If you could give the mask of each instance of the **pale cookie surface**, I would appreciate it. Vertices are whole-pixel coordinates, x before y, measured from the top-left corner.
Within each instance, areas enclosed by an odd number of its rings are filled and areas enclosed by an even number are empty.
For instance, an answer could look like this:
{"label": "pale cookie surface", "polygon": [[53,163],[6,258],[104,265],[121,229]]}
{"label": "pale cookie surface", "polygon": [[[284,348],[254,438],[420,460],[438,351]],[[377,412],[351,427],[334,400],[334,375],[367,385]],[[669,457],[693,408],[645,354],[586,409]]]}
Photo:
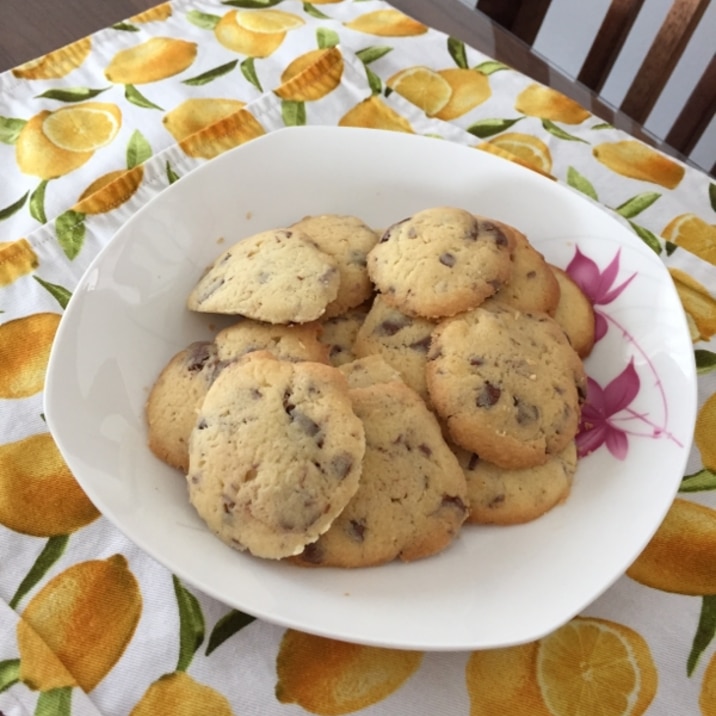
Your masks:
{"label": "pale cookie surface", "polygon": [[327,306],[325,316],[330,317],[338,315],[364,302],[372,295],[373,287],[367,272],[367,254],[378,241],[377,233],[357,217],[349,215],[326,214],[306,217],[292,225],[291,229],[297,229],[309,236],[321,249],[335,259],[340,276],[340,283],[337,297]]}
{"label": "pale cookie surface", "polygon": [[467,522],[477,524],[490,524],[503,525],[524,523],[534,520],[568,498],[577,465],[576,445],[573,440],[564,450],[553,456],[543,465],[519,469],[505,469],[479,458],[476,454],[457,448],[453,448],[466,476],[470,511]]}
{"label": "pale cookie surface", "polygon": [[321,319],[320,323],[322,328],[320,341],[328,347],[329,353],[329,361],[332,365],[339,366],[355,359],[356,357],[353,351],[353,347],[357,333],[365,318],[370,307],[370,303],[364,303],[340,315],[325,319]]}
{"label": "pale cookie surface", "polygon": [[164,368],[152,387],[145,408],[148,425],[148,440],[151,451],[161,460],[185,473],[188,467],[189,450],[188,445],[189,437],[195,423],[198,409],[222,366],[214,343],[201,341],[192,344],[175,355]]}
{"label": "pale cookie surface", "polygon": [[360,485],[356,494],[330,528],[317,542],[308,546],[296,560],[300,564],[325,566],[360,567],[382,564],[397,558],[408,561],[430,556],[444,549],[455,539],[467,514],[467,489],[464,475],[455,456],[445,442],[436,419],[417,394],[400,381],[351,390],[355,412],[364,422],[366,433],[366,448]]}
{"label": "pale cookie surface", "polygon": [[400,372],[405,382],[428,401],[428,395],[425,374],[425,368],[432,333],[436,325],[434,321],[424,318],[410,316],[393,307],[378,295],[358,332],[353,347],[353,352],[359,357],[378,355]]}
{"label": "pale cookie surface", "polygon": [[239,241],[221,255],[198,282],[189,295],[187,305],[190,310],[239,315],[271,323],[303,323],[317,319],[324,314],[327,306],[337,296],[340,278],[335,259],[323,251],[307,236],[296,230],[276,229],[259,233]]}
{"label": "pale cookie surface", "polygon": [[476,453],[482,458],[506,468],[528,467],[546,462],[551,455],[564,449],[575,436],[578,426],[581,405],[586,391],[586,378],[581,360],[569,343],[560,326],[546,314],[527,314],[495,304],[488,309],[481,307],[460,316],[443,321],[434,331],[426,369],[427,382],[432,404],[447,426],[451,439],[460,446]]}
{"label": "pale cookie surface", "polygon": [[280,558],[296,554],[326,531],[358,489],[365,444],[363,425],[352,409],[347,382],[336,368],[318,363],[279,361],[266,352],[254,352],[229,365],[223,370],[206,395],[190,440],[190,459],[187,479],[190,501],[211,530],[225,542],[238,550],[248,549],[254,555],[267,558]]}
{"label": "pale cookie surface", "polygon": [[407,314],[432,318],[454,315],[480,305],[487,297],[495,293],[509,278],[511,270],[511,251],[509,238],[498,223],[486,218],[475,216],[465,210],[449,207],[437,207],[421,211],[408,218],[389,227],[368,256],[368,273],[387,302]]}
{"label": "pale cookie surface", "polygon": [[384,383],[403,380],[400,372],[387,363],[380,355],[370,355],[341,365],[339,369],[346,378],[349,384],[350,388],[358,388],[367,387],[379,383]]}
{"label": "pale cookie surface", "polygon": [[561,297],[553,317],[562,327],[574,348],[581,357],[585,358],[590,354],[595,342],[595,318],[592,304],[573,279],[562,269],[552,266],[553,272],[560,285]]}

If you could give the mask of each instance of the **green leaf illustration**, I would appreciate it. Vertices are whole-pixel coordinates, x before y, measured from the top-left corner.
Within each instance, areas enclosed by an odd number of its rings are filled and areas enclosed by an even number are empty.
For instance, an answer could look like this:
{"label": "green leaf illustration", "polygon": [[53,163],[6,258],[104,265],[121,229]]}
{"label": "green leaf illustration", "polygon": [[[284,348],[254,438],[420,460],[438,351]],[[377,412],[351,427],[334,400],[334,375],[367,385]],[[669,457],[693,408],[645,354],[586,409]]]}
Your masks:
{"label": "green leaf illustration", "polygon": [[330,19],[330,17],[315,7],[315,6],[308,2],[303,2],[303,8],[304,12],[308,15],[318,19]]}
{"label": "green leaf illustration", "polygon": [[249,9],[256,9],[269,8],[278,4],[283,0],[223,0],[221,4],[235,7]]}
{"label": "green leaf illustration", "polygon": [[369,65],[364,65],[367,80],[369,87],[371,90],[372,95],[377,95],[381,93],[382,89],[382,81],[378,75],[370,69]]}
{"label": "green leaf illustration", "polygon": [[658,238],[649,230],[629,220],[629,224],[638,236],[654,251],[659,255],[662,253],[662,245]]}
{"label": "green leaf illustration", "polygon": [[191,10],[186,13],[187,20],[192,24],[202,29],[213,30],[221,19],[221,17],[216,15],[205,13],[195,10]]}
{"label": "green leaf illustration", "polygon": [[716,595],[702,596],[702,603],[700,615],[696,633],[693,640],[692,648],[687,661],[687,675],[691,676],[703,651],[708,647],[716,634]]}
{"label": "green leaf illustration", "polygon": [[567,172],[567,184],[596,201],[598,201],[598,196],[596,190],[589,180],[577,171],[574,167],[570,166]]}
{"label": "green leaf illustration", "polygon": [[4,117],[0,116],[0,142],[11,145],[15,143],[21,131],[27,122],[21,119]]}
{"label": "green leaf illustration", "polygon": [[217,622],[212,631],[209,638],[206,650],[206,655],[209,655],[225,641],[249,624],[256,620],[255,618],[240,611],[236,610],[231,610]]}
{"label": "green leaf illustration", "polygon": [[49,538],[40,554],[38,555],[29,571],[19,586],[9,603],[10,608],[15,609],[24,597],[45,575],[48,571],[63,554],[69,539],[69,535],[62,535]]}
{"label": "green leaf illustration", "polygon": [[657,192],[645,192],[629,199],[614,210],[623,217],[629,219],[638,215],[650,206],[662,196]]}
{"label": "green leaf illustration", "polygon": [[600,131],[598,130],[613,129],[613,125],[607,122],[602,122],[594,125],[589,129],[594,130]]}
{"label": "green leaf illustration", "polygon": [[139,92],[134,85],[129,84],[125,86],[125,98],[133,104],[141,108],[163,110],[160,106],[156,105]]}
{"label": "green leaf illustration", "polygon": [[45,209],[45,197],[48,180],[43,180],[33,192],[30,198],[30,205],[29,207],[31,216],[41,224],[45,224],[47,220]]}
{"label": "green leaf illustration", "polygon": [[139,130],[135,130],[132,134],[128,143],[126,154],[127,168],[131,169],[148,160],[153,154],[151,146],[147,140]]}
{"label": "green leaf illustration", "polygon": [[227,63],[223,64],[205,72],[195,77],[184,80],[181,83],[191,86],[199,86],[207,84],[216,79],[233,71],[238,63],[238,59]]}
{"label": "green leaf illustration", "polygon": [[706,468],[690,475],[684,476],[679,487],[679,492],[685,493],[716,490],[716,473]]}
{"label": "green leaf illustration", "polygon": [[498,61],[493,60],[489,60],[481,63],[474,67],[473,69],[479,71],[484,75],[488,76],[497,72],[511,69],[510,66]]}
{"label": "green leaf illustration", "polygon": [[698,374],[706,374],[716,369],[716,353],[703,349],[697,349],[694,351],[697,370]]}
{"label": "green leaf illustration", "polygon": [[29,190],[21,198],[4,208],[0,210],[0,221],[4,220],[8,218],[13,215],[23,207],[26,201],[29,194]]}
{"label": "green leaf illustration", "polygon": [[72,210],[68,210],[56,218],[55,223],[55,228],[58,241],[63,251],[69,260],[73,260],[79,253],[83,245],[86,233],[85,220],[85,214]]}
{"label": "green leaf illustration", "polygon": [[284,123],[287,126],[302,126],[306,124],[306,116],[305,103],[296,101],[282,100],[281,105],[281,112]]}
{"label": "green leaf illustration", "polygon": [[448,37],[447,44],[448,52],[458,67],[463,69],[467,69],[468,65],[465,44],[461,41],[453,37]]}
{"label": "green leaf illustration", "polygon": [[542,125],[545,130],[554,136],[560,139],[570,141],[574,141],[589,144],[589,141],[571,134],[562,129],[550,120],[544,119],[542,121]]}
{"label": "green leaf illustration", "polygon": [[60,285],[45,281],[37,276],[32,277],[55,298],[62,309],[66,308],[72,294],[69,290]]}
{"label": "green leaf illustration", "polygon": [[204,640],[204,619],[199,602],[194,595],[185,588],[177,577],[173,575],[173,584],[179,612],[180,630],[180,645],[178,661],[176,671],[185,671],[189,666],[195,653]]}
{"label": "green leaf illustration", "polygon": [[340,41],[339,35],[332,29],[323,27],[319,27],[316,32],[317,45],[319,49],[326,49],[336,47]]}
{"label": "green leaf illustration", "polygon": [[120,22],[110,26],[115,30],[119,31],[132,32],[140,32],[139,28],[134,25],[130,23],[124,22]]}
{"label": "green leaf illustration", "polygon": [[0,693],[19,681],[20,665],[20,659],[11,659],[9,660],[0,661]]}
{"label": "green leaf illustration", "polygon": [[711,206],[714,211],[716,211],[716,183],[711,182],[709,186],[709,197]]}
{"label": "green leaf illustration", "polygon": [[678,245],[670,241],[665,241],[664,244],[667,256],[670,256],[679,248]]}
{"label": "green leaf illustration", "polygon": [[512,118],[514,119],[498,118],[488,118],[480,120],[474,123],[467,128],[468,132],[480,138],[486,138],[501,133],[523,119],[524,117]]}
{"label": "green leaf illustration", "polygon": [[34,712],[34,716],[71,716],[72,708],[71,709],[72,687],[67,686],[54,689],[48,691],[40,692]]}
{"label": "green leaf illustration", "polygon": [[170,164],[168,160],[166,163],[166,173],[168,181],[170,185],[180,179],[180,177],[175,171]]}
{"label": "green leaf illustration", "polygon": [[263,92],[263,90],[255,68],[255,58],[250,57],[245,59],[241,62],[240,69],[244,77],[261,92]]}
{"label": "green leaf illustration", "polygon": [[95,97],[104,92],[110,88],[95,89],[84,87],[70,87],[62,88],[50,89],[36,96],[36,98],[43,98],[52,99],[68,103],[84,101]]}
{"label": "green leaf illustration", "polygon": [[394,48],[386,46],[370,46],[356,52],[356,56],[362,61],[365,66],[381,58],[391,52]]}

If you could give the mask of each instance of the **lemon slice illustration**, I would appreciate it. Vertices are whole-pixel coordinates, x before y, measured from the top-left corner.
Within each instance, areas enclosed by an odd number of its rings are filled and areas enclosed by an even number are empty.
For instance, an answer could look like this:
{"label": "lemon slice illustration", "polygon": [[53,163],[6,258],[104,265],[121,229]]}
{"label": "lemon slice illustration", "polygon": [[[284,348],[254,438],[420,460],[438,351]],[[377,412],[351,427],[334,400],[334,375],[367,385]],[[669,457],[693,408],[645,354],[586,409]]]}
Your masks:
{"label": "lemon slice illustration", "polygon": [[42,123],[42,130],[45,136],[56,146],[67,151],[80,152],[90,152],[109,144],[114,138],[119,130],[121,123],[121,115],[119,110],[115,105],[98,103],[85,103],[87,104],[62,108],[48,115]]}
{"label": "lemon slice illustration", "polygon": [[387,82],[388,86],[409,101],[417,106],[430,116],[434,115],[444,108],[450,99],[453,91],[448,81],[435,71],[427,67],[421,66],[415,66],[403,70],[393,75]]}

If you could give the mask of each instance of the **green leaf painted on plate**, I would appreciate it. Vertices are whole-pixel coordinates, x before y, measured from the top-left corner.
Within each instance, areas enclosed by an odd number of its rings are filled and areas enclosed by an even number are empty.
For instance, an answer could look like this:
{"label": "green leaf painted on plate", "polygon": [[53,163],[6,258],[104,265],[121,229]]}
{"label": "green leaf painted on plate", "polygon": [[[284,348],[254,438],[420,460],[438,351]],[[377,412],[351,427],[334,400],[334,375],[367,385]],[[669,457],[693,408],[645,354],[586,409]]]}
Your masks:
{"label": "green leaf painted on plate", "polygon": [[213,30],[222,18],[216,15],[205,13],[195,10],[191,10],[186,13],[187,20],[192,24],[202,29]]}
{"label": "green leaf painted on plate", "polygon": [[238,63],[238,59],[237,59],[221,65],[207,71],[195,77],[184,80],[181,83],[191,86],[201,86],[209,83],[216,79],[229,73],[234,70]]}
{"label": "green leaf painted on plate", "polygon": [[635,217],[649,207],[661,197],[661,194],[657,192],[645,192],[629,199],[614,210],[623,217],[629,219]]}
{"label": "green leaf painted on plate", "polygon": [[686,493],[716,490],[716,473],[706,468],[692,474],[684,476],[680,484],[679,492]]}
{"label": "green leaf painted on plate", "polygon": [[0,142],[11,145],[15,143],[21,131],[27,122],[26,120],[14,118],[4,117],[0,116]]}
{"label": "green leaf painted on plate", "polygon": [[236,610],[231,610],[217,622],[210,634],[205,654],[210,655],[215,649],[236,633],[255,620],[255,618],[240,611]]}
{"label": "green leaf painted on plate", "polygon": [[126,156],[127,168],[131,169],[143,163],[151,157],[153,153],[151,146],[148,141],[139,130],[134,130],[127,145]]}
{"label": "green leaf painted on plate", "polygon": [[302,126],[306,124],[306,114],[305,103],[303,102],[287,100],[281,100],[281,112],[283,121],[286,126]]}
{"label": "green leaf painted on plate", "polygon": [[703,349],[696,349],[694,352],[697,371],[700,374],[705,374],[710,372],[716,370],[716,353]]}
{"label": "green leaf painted on plate", "polygon": [[373,72],[368,65],[364,65],[368,84],[371,91],[372,95],[377,95],[381,93],[383,87],[381,78],[374,72]]}
{"label": "green leaf painted on plate", "polygon": [[698,663],[699,658],[704,651],[710,644],[716,634],[716,595],[703,596],[698,626],[693,641],[691,650],[687,660],[687,675],[691,676]]}
{"label": "green leaf painted on plate", "polygon": [[544,119],[542,121],[542,125],[545,130],[557,138],[568,141],[574,141],[589,144],[587,140],[569,133],[564,130],[550,120]]}
{"label": "green leaf painted on plate", "polygon": [[86,234],[85,219],[85,214],[72,210],[68,210],[58,216],[55,222],[55,229],[58,241],[63,251],[69,260],[73,260],[79,253],[83,245]]}
{"label": "green leaf painted on plate", "polygon": [[653,251],[659,255],[661,254],[663,249],[660,241],[651,231],[629,220],[629,224],[635,232]]}
{"label": "green leaf painted on plate", "polygon": [[168,181],[170,185],[179,180],[180,179],[180,175],[176,173],[176,171],[172,167],[168,160],[166,163],[166,174]]}
{"label": "green leaf painted on plate", "polygon": [[613,125],[607,122],[602,122],[594,125],[589,129],[593,130],[597,130],[598,131],[608,129],[614,129]]}
{"label": "green leaf painted on plate", "polygon": [[315,7],[315,6],[308,2],[303,2],[303,8],[304,12],[308,15],[318,19],[331,19],[330,17]]}
{"label": "green leaf painted on plate", "polygon": [[580,173],[573,166],[569,166],[567,172],[567,183],[570,186],[596,201],[598,201],[598,195],[594,187],[589,180]]}
{"label": "green leaf painted on plate", "polygon": [[72,295],[70,291],[61,285],[48,282],[35,275],[33,278],[55,298],[62,309],[65,309]]}
{"label": "green leaf painted on plate", "polygon": [[28,190],[21,198],[0,210],[0,221],[4,220],[10,217],[20,210],[25,204],[29,194]]}
{"label": "green leaf painted on plate", "polygon": [[467,129],[468,132],[480,138],[486,138],[501,133],[523,119],[523,117],[509,119],[505,118],[488,118],[480,120],[470,125]]}
{"label": "green leaf painted on plate", "polygon": [[27,593],[33,589],[46,574],[48,571],[63,554],[69,540],[69,535],[62,535],[49,538],[46,543],[43,549],[37,557],[27,574],[20,584],[8,605],[15,610]]}
{"label": "green leaf painted on plate", "polygon": [[511,69],[510,66],[498,61],[493,60],[489,60],[481,63],[474,67],[473,69],[478,71],[484,75],[488,76],[497,72]]}
{"label": "green leaf painted on plate", "polygon": [[452,37],[448,37],[447,44],[448,53],[459,68],[468,69],[468,65],[465,44],[456,38]]}
{"label": "green leaf painted on plate", "polygon": [[221,4],[235,7],[249,9],[256,9],[269,8],[279,4],[283,0],[223,0]]}
{"label": "green leaf painted on plate", "polygon": [[45,224],[47,220],[45,209],[45,201],[46,189],[48,184],[48,180],[43,180],[31,194],[29,208],[31,216],[41,224]]}
{"label": "green leaf painted on plate", "polygon": [[0,693],[19,681],[20,665],[20,659],[10,659],[8,660],[0,661]]}
{"label": "green leaf painted on plate", "polygon": [[34,716],[71,716],[72,710],[71,702],[72,698],[72,687],[67,686],[49,690],[49,691],[40,692],[34,711]]}
{"label": "green leaf painted on plate", "polygon": [[194,595],[186,589],[177,577],[173,575],[173,584],[179,613],[180,631],[180,643],[179,654],[176,671],[186,671],[190,664],[196,651],[201,645],[204,639],[205,629],[205,623],[200,604]]}
{"label": "green leaf painted on plate", "polygon": [[339,44],[340,40],[338,33],[329,28],[319,27],[316,31],[316,38],[318,49],[327,49],[335,47]]}
{"label": "green leaf painted on plate", "polygon": [[85,87],[69,87],[67,88],[60,88],[50,89],[36,96],[35,98],[43,98],[57,100],[63,102],[69,103],[85,101],[93,98],[104,92],[109,88],[96,89]]}
{"label": "green leaf painted on plate", "polygon": [[714,211],[716,211],[716,183],[710,183],[708,192],[711,206]]}
{"label": "green leaf painted on plate", "polygon": [[255,66],[255,58],[251,57],[245,59],[241,62],[240,69],[244,77],[261,92],[263,91]]}
{"label": "green leaf painted on plate", "polygon": [[393,50],[393,47],[385,46],[370,46],[356,52],[356,56],[366,65],[367,65],[381,58],[389,53]]}
{"label": "green leaf painted on plate", "polygon": [[163,111],[162,107],[159,106],[149,100],[131,84],[127,84],[125,87],[125,98],[131,103],[141,108],[152,109]]}

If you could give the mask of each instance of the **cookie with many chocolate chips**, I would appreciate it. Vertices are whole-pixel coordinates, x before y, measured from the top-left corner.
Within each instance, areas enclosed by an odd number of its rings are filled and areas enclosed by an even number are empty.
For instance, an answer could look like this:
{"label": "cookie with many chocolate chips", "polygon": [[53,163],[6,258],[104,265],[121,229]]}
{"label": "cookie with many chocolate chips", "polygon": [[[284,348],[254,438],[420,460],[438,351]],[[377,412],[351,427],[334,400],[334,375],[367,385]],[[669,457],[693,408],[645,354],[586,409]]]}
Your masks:
{"label": "cookie with many chocolate chips", "polygon": [[279,361],[267,352],[253,352],[224,368],[205,396],[190,441],[188,483],[190,501],[211,530],[226,543],[239,550],[248,550],[256,556],[276,559],[296,554],[326,531],[358,489],[365,444],[363,424],[353,411],[347,381],[337,368],[319,363]]}
{"label": "cookie with many chocolate chips", "polygon": [[331,365],[338,366],[352,361],[356,358],[353,348],[356,336],[370,308],[370,303],[366,302],[340,315],[321,319],[320,323],[322,330],[318,339],[328,347],[328,358]]}
{"label": "cookie with many chocolate chips", "polygon": [[586,378],[582,363],[557,322],[546,314],[520,312],[497,303],[482,307],[440,323],[433,333],[426,369],[427,384],[433,406],[446,425],[451,439],[460,446],[503,468],[523,468],[545,463],[551,456],[563,450],[576,435],[581,407],[586,391]]}
{"label": "cookie with many chocolate chips", "polygon": [[447,207],[436,207],[421,211],[387,229],[376,246],[368,253],[368,273],[386,302],[408,315],[436,318],[454,315],[474,308],[502,287],[511,275],[511,242],[499,223],[459,208]]}

